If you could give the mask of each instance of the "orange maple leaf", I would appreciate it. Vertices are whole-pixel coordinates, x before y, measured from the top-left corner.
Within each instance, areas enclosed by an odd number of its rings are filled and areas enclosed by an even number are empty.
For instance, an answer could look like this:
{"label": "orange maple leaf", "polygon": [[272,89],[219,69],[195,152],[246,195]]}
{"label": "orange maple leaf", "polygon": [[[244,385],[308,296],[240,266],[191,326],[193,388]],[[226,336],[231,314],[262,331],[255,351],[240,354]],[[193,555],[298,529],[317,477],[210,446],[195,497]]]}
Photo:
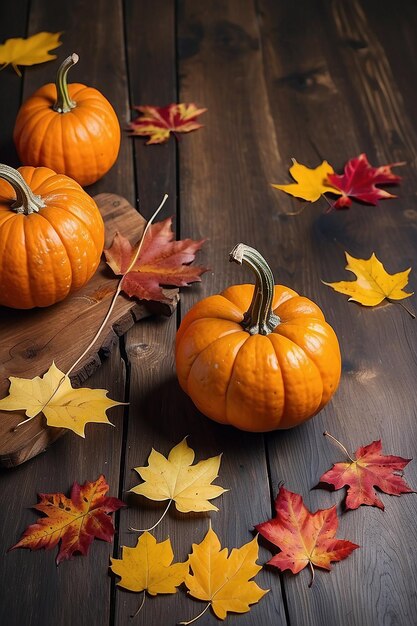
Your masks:
{"label": "orange maple leaf", "polygon": [[136,256],[139,243],[132,246],[127,238],[117,232],[110,248],[104,250],[107,262],[115,274],[123,276],[121,288],[129,297],[171,303],[163,291],[160,285],[185,286],[201,280],[200,275],[208,270],[204,267],[188,265],[195,259],[195,254],[201,247],[205,240],[196,241],[189,239],[175,241],[171,227],[172,223],[172,217],[151,225],[143,240],[138,256],[132,267],[132,263]]}
{"label": "orange maple leaf", "polygon": [[369,445],[359,447],[354,454],[355,458],[352,458],[342,444],[331,435],[325,433],[333,439],[347,454],[349,461],[336,463],[332,468],[321,476],[320,481],[332,485],[337,490],[345,486],[348,487],[345,505],[347,509],[356,509],[361,505],[376,506],[384,511],[384,506],[373,488],[376,487],[383,492],[392,495],[400,495],[404,493],[415,493],[403,479],[401,473],[411,459],[406,459],[399,456],[381,454],[382,448],[381,440],[374,441]]}
{"label": "orange maple leaf", "polygon": [[203,126],[195,120],[196,118],[207,110],[206,108],[199,108],[193,103],[187,104],[183,103],[177,104],[173,103],[165,107],[147,106],[137,106],[133,108],[141,114],[129,124],[130,135],[148,136],[151,138],[145,143],[150,144],[163,143],[169,140],[171,132],[175,135],[177,133],[184,133],[199,129]]}
{"label": "orange maple leaf", "polygon": [[268,563],[282,570],[288,569],[296,575],[309,564],[312,572],[310,587],[314,579],[314,566],[330,570],[330,562],[344,560],[359,546],[349,541],[337,539],[335,538],[338,522],[336,506],[311,513],[304,504],[301,496],[281,487],[275,500],[276,517],[260,524],[255,527],[260,534],[273,544],[280,548],[281,552],[275,555]]}
{"label": "orange maple leaf", "polygon": [[109,514],[126,505],[120,500],[114,497],[106,497],[109,487],[104,476],[100,475],[96,481],[92,482],[87,481],[81,486],[75,481],[72,487],[70,499],[61,493],[39,494],[40,502],[32,507],[48,516],[40,519],[25,530],[19,542],[9,549],[28,548],[35,550],[43,548],[52,549],[61,541],[60,547],[56,560],[57,565],[64,560],[71,559],[74,553],[87,554],[90,545],[95,538],[110,542],[114,534],[115,530]]}

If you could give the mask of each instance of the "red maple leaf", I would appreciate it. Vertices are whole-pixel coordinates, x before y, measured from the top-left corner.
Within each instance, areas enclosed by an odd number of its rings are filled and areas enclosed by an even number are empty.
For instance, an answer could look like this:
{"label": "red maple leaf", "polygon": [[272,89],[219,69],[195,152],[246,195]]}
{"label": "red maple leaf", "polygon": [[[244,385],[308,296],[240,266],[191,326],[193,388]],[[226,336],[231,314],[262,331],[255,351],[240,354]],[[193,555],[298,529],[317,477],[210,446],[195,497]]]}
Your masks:
{"label": "red maple leaf", "polygon": [[403,163],[396,163],[380,166],[375,168],[370,165],[365,154],[360,154],[359,156],[348,161],[345,166],[343,175],[339,175],[334,173],[328,175],[327,180],[330,184],[340,190],[342,194],[333,204],[333,208],[340,209],[345,209],[351,206],[352,203],[351,198],[373,205],[377,205],[379,200],[397,197],[378,187],[375,185],[388,184],[396,184],[400,182],[401,178],[391,172],[391,168],[395,166],[403,165]]}
{"label": "red maple leaf", "polygon": [[276,517],[256,526],[257,531],[270,542],[282,550],[267,563],[278,568],[282,571],[288,569],[295,575],[310,564],[313,576],[311,584],[314,578],[314,566],[330,570],[332,562],[345,559],[359,546],[349,541],[337,539],[335,537],[338,524],[338,520],[335,506],[312,513],[305,506],[301,496],[282,487],[281,486],[275,501]]}
{"label": "red maple leaf", "polygon": [[148,136],[151,138],[145,143],[150,144],[163,143],[169,140],[171,132],[175,134],[188,132],[199,129],[203,126],[195,120],[196,118],[207,110],[206,108],[198,108],[194,103],[186,104],[182,103],[178,104],[173,103],[165,107],[147,106],[137,106],[133,108],[141,114],[129,124],[130,135]]}
{"label": "red maple leaf", "polygon": [[[377,440],[366,446],[362,446],[357,449],[353,458],[349,456],[350,461],[337,463],[328,471],[321,476],[320,481],[331,485],[337,490],[347,485],[348,489],[345,504],[347,509],[356,509],[363,504],[377,507],[384,510],[384,505],[375,492],[374,486],[383,492],[392,495],[399,495],[403,493],[416,493],[407,484],[400,473],[411,460],[397,456],[381,454],[382,447],[381,440]],[[347,452],[344,447],[336,439],[335,441]]]}
{"label": "red maple leaf", "polygon": [[17,548],[28,548],[35,550],[43,548],[52,549],[61,541],[60,547],[56,560],[57,566],[61,561],[72,558],[75,552],[86,555],[92,541],[96,538],[111,542],[115,530],[109,514],[126,505],[120,500],[114,497],[104,497],[110,488],[102,474],[95,482],[86,482],[81,486],[75,481],[72,487],[70,499],[61,493],[39,494],[40,502],[32,507],[48,516],[38,519],[37,523],[30,525],[24,532],[20,540],[10,550]]}
{"label": "red maple leaf", "polygon": [[168,285],[182,287],[201,280],[200,275],[205,272],[207,268],[188,265],[194,260],[196,252],[200,249],[205,240],[196,241],[189,239],[175,241],[171,227],[172,223],[172,217],[165,220],[151,225],[144,238],[138,257],[130,271],[128,271],[136,255],[140,241],[133,247],[126,237],[117,232],[109,249],[104,250],[107,262],[115,274],[123,275],[122,284],[122,289],[129,297],[170,303],[170,299],[162,291],[161,285]]}

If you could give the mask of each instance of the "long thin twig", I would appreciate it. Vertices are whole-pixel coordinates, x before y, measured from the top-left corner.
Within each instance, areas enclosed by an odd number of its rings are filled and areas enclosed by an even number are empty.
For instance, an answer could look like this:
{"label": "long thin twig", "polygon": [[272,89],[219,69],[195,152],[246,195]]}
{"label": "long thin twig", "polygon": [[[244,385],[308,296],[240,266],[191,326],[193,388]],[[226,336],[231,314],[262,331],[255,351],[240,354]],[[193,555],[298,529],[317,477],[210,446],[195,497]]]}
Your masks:
{"label": "long thin twig", "polygon": [[118,295],[121,293],[123,285],[122,285],[124,277],[132,270],[137,260],[147,233],[153,221],[163,207],[169,195],[165,194],[160,204],[146,225],[141,239],[135,254],[127,270],[119,281],[116,291],[112,298],[109,308],[105,317],[94,337],[87,347],[62,377],[54,391],[35,416],[30,417],[17,424],[13,430],[16,431],[17,428],[30,421],[40,413],[41,413],[54,397],[65,380],[74,369],[85,356],[93,346],[103,331],[113,311]]}

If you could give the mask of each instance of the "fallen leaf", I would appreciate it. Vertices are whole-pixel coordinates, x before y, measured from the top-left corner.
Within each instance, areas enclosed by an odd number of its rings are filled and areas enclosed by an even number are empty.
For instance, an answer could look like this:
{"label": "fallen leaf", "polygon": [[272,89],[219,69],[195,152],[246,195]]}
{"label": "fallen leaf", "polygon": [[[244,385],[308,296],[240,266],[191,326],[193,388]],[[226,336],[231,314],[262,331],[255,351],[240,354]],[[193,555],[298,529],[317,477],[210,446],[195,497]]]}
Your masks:
{"label": "fallen leaf", "polygon": [[115,530],[109,514],[126,505],[119,499],[105,496],[109,488],[104,476],[100,475],[96,481],[92,482],[86,481],[81,487],[77,482],[73,482],[70,499],[61,493],[39,494],[40,502],[32,507],[48,516],[38,519],[37,523],[29,526],[24,532],[21,539],[10,550],[17,548],[29,548],[33,550],[44,548],[48,550],[54,548],[61,541],[60,547],[56,560],[57,564],[72,557],[76,553],[86,555],[95,537],[111,543]]}
{"label": "fallen leaf", "polygon": [[188,570],[188,562],[172,564],[174,556],[169,538],[159,544],[149,532],[144,532],[139,538],[135,547],[122,546],[122,559],[111,558],[110,570],[122,579],[116,585],[133,592],[147,591],[150,595],[154,596],[161,593],[166,594],[176,593],[176,587],[182,583]]}
{"label": "fallen leaf", "polygon": [[6,40],[0,47],[0,71],[10,63],[19,76],[22,76],[17,66],[22,65],[28,66],[41,63],[55,59],[56,55],[49,54],[49,51],[54,49],[61,45],[59,39],[62,33],[57,33],[41,32],[26,38],[14,38]]}
{"label": "fallen leaf", "polygon": [[398,456],[381,454],[382,448],[381,440],[374,441],[369,445],[359,447],[354,454],[354,458],[350,457],[345,447],[331,435],[327,433],[347,454],[349,461],[334,464],[332,468],[321,476],[320,481],[331,485],[337,490],[346,486],[348,487],[345,505],[347,509],[356,509],[361,505],[376,506],[384,511],[384,505],[375,492],[374,487],[387,494],[399,496],[404,493],[416,493],[409,486],[402,477],[403,468],[411,461]]}
{"label": "fallen leaf", "polygon": [[[104,250],[106,261],[116,275],[123,275],[121,289],[129,296],[144,300],[150,300],[171,303],[163,291],[160,285],[187,286],[191,283],[201,281],[200,275],[208,270],[204,267],[188,265],[194,260],[196,252],[200,249],[205,240],[196,241],[189,239],[175,241],[172,229],[172,217],[151,225],[142,243],[138,242],[135,246],[131,245],[127,238],[117,232],[110,248]],[[139,244],[141,249],[132,269],[128,271],[136,255]]]}
{"label": "fallen leaf", "polygon": [[175,134],[189,132],[201,128],[203,125],[197,122],[196,118],[205,112],[207,108],[197,108],[195,104],[177,104],[173,103],[165,107],[147,106],[137,106],[133,108],[141,114],[129,124],[130,135],[148,136],[151,138],[145,143],[150,144],[164,143],[168,141],[171,132]]}
{"label": "fallen leaf", "polygon": [[275,501],[276,517],[260,524],[255,527],[260,534],[281,550],[267,563],[283,571],[288,569],[296,575],[309,564],[312,571],[311,585],[314,578],[314,566],[330,570],[332,562],[345,559],[359,546],[348,541],[335,538],[338,522],[336,506],[311,513],[304,504],[301,496],[281,487]]}
{"label": "fallen leaf", "polygon": [[99,389],[82,388],[74,389],[69,378],[52,363],[50,367],[43,377],[36,376],[33,380],[16,377],[9,377],[10,383],[9,395],[0,400],[0,410],[11,411],[25,410],[25,414],[30,419],[42,412],[46,418],[48,426],[64,428],[71,430],[82,437],[85,437],[84,429],[86,424],[90,422],[111,424],[108,419],[106,413],[107,409],[122,403],[107,398],[107,390]]}
{"label": "fallen leaf", "polygon": [[357,280],[349,281],[343,281],[331,283],[322,281],[325,284],[331,287],[336,291],[350,296],[349,301],[355,301],[360,303],[365,306],[374,306],[381,303],[385,298],[392,300],[400,300],[409,297],[414,294],[403,291],[403,289],[408,283],[408,278],[411,268],[404,271],[392,275],[387,272],[382,264],[373,253],[369,259],[356,259],[345,252],[347,263],[345,268],[356,275]]}
{"label": "fallen leaf", "polygon": [[312,202],[317,201],[324,193],[329,192],[335,194],[340,193],[336,188],[329,183],[328,176],[334,172],[333,168],[327,161],[323,161],[317,168],[309,168],[293,159],[293,164],[289,171],[296,182],[295,184],[287,184],[283,185],[273,184],[273,187],[293,196]]}
{"label": "fallen leaf", "polygon": [[[192,572],[186,575],[185,581],[189,594],[195,598],[209,602],[203,613],[211,606],[216,616],[223,620],[228,612],[243,613],[250,611],[250,605],[258,602],[269,590],[262,589],[251,579],[258,573],[261,568],[256,562],[258,555],[258,548],[257,537],[248,543],[239,548],[233,548],[228,556],[227,548],[221,549],[221,545],[217,536],[210,526],[209,530],[201,543],[192,545],[192,552],[189,556],[189,562]],[[180,622],[185,625],[190,622]]]}
{"label": "fallen leaf", "polygon": [[345,166],[343,175],[338,175],[334,173],[328,173],[328,182],[340,191],[341,196],[332,206],[337,209],[345,209],[351,206],[352,203],[351,198],[373,205],[377,205],[379,200],[384,199],[395,198],[395,196],[380,188],[375,185],[388,184],[396,184],[400,182],[401,178],[391,172],[391,167],[402,165],[402,163],[396,163],[380,166],[375,168],[370,165],[365,154],[360,154],[358,157],[350,159]]}
{"label": "fallen leaf", "polygon": [[173,501],[178,511],[183,513],[213,510],[217,512],[218,508],[208,501],[219,496],[227,490],[220,486],[211,484],[213,480],[217,478],[221,459],[221,455],[209,458],[192,465],[195,455],[194,451],[190,448],[184,438],[181,442],[171,449],[167,458],[152,448],[147,466],[134,468],[145,482],[133,487],[130,491],[155,501],[169,501],[164,515]]}

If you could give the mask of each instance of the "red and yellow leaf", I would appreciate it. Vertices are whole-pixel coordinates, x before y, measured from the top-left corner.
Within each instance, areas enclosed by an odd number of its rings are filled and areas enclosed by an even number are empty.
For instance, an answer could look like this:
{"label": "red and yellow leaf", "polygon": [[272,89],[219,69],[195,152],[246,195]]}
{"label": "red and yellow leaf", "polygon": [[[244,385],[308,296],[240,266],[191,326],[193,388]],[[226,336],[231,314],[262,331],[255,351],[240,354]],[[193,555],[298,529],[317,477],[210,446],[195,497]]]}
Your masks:
{"label": "red and yellow leaf", "polygon": [[141,114],[129,124],[130,135],[149,136],[148,144],[165,143],[169,138],[171,133],[186,133],[201,128],[203,125],[196,121],[197,117],[204,113],[208,109],[204,108],[199,108],[193,103],[187,104],[183,103],[177,104],[173,103],[165,107],[147,106],[141,106],[133,107]]}
{"label": "red and yellow leaf", "polygon": [[137,253],[139,242],[133,247],[128,239],[119,233],[116,234],[110,248],[104,251],[107,262],[116,275],[122,275],[122,289],[129,297],[170,303],[170,301],[162,291],[161,285],[182,287],[201,280],[200,276],[208,269],[198,266],[189,266],[195,258],[196,252],[200,249],[205,240],[196,241],[189,239],[175,241],[171,227],[172,223],[172,217],[163,221],[151,225],[141,245],[139,254],[131,270],[128,271]]}
{"label": "red and yellow leaf", "polygon": [[384,511],[384,505],[375,492],[374,487],[387,494],[398,496],[405,493],[415,493],[402,477],[402,472],[411,459],[406,459],[399,456],[381,454],[382,448],[381,440],[377,440],[366,446],[359,447],[354,454],[355,458],[351,458],[347,461],[334,464],[332,468],[321,476],[320,482],[332,485],[337,490],[346,486],[348,487],[345,505],[347,509],[356,509],[361,505],[376,506]]}
{"label": "red and yellow leaf", "polygon": [[122,501],[114,497],[105,497],[110,487],[102,474],[95,482],[87,482],[80,486],[76,481],[72,486],[70,499],[61,493],[39,494],[40,502],[32,507],[47,516],[38,519],[37,523],[30,525],[24,532],[20,540],[10,549],[21,548],[29,548],[33,550],[44,548],[49,550],[61,543],[56,560],[57,564],[67,559],[71,559],[75,553],[86,555],[94,538],[101,539],[110,543],[115,531],[112,520],[108,515],[126,505]]}
{"label": "red and yellow leaf", "polygon": [[334,209],[345,209],[350,207],[352,203],[351,198],[361,201],[367,204],[377,205],[379,200],[393,198],[397,197],[378,187],[376,185],[389,184],[398,184],[402,178],[392,173],[391,167],[402,165],[402,163],[396,163],[380,166],[375,168],[371,166],[365,154],[360,154],[358,157],[350,159],[346,164],[344,170],[344,174],[340,175],[333,173],[329,173],[326,180],[341,193],[341,197],[337,199],[333,205]]}
{"label": "red and yellow leaf", "polygon": [[270,542],[282,550],[267,563],[278,568],[282,571],[288,569],[295,575],[310,564],[314,575],[314,566],[330,570],[332,562],[345,559],[359,546],[349,541],[337,539],[335,535],[337,530],[338,520],[335,506],[328,509],[319,510],[314,513],[310,512],[304,504],[301,496],[281,487],[275,500],[276,517],[256,526],[257,531]]}

